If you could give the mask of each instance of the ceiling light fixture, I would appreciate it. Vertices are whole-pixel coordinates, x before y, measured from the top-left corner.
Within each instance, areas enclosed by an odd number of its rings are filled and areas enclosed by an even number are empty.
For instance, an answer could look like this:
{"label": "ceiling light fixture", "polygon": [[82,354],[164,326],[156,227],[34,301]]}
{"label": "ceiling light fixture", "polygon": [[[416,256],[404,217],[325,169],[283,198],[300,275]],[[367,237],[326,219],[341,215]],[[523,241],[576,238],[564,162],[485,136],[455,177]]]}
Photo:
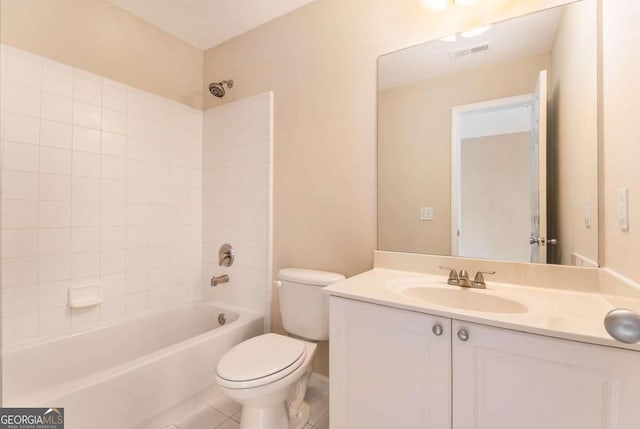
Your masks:
{"label": "ceiling light fixture", "polygon": [[440,11],[446,10],[449,5],[450,1],[451,0],[419,0],[420,4],[426,9],[428,9]]}
{"label": "ceiling light fixture", "polygon": [[464,32],[460,33],[460,36],[466,38],[471,38],[485,33],[493,26],[490,24],[488,25],[471,30]]}
{"label": "ceiling light fixture", "polygon": [[443,11],[447,9],[449,5],[461,6],[463,7],[472,5],[478,2],[478,0],[419,0],[420,4],[426,9],[441,11]]}
{"label": "ceiling light fixture", "polygon": [[473,4],[477,2],[479,0],[453,0],[454,4],[458,6],[468,6]]}

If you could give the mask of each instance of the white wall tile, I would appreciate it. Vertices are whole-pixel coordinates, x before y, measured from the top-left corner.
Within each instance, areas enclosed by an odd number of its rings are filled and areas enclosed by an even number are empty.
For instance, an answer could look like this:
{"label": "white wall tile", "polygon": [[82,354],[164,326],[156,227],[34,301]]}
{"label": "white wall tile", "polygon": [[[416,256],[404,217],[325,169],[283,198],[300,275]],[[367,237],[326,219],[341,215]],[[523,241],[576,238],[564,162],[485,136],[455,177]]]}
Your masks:
{"label": "white wall tile", "polygon": [[100,155],[96,153],[87,153],[74,151],[72,159],[72,175],[76,176],[100,178],[100,168],[101,162]]}
{"label": "white wall tile", "polygon": [[[40,174],[38,187],[39,197],[40,201],[71,201],[72,186],[71,185],[71,177],[67,175],[66,176],[46,174]],[[71,153],[69,151],[68,155],[70,160]],[[66,165],[63,170],[67,169]],[[68,167],[70,170],[70,165]]]}
{"label": "white wall tile", "polygon": [[105,275],[101,276],[100,280],[102,285],[103,293],[103,297],[108,298],[122,296],[125,294],[125,289],[126,275],[123,273],[117,273],[115,274]]}
{"label": "white wall tile", "polygon": [[100,229],[96,227],[91,228],[72,228],[72,247],[71,249],[73,253],[96,252],[100,251]]}
{"label": "white wall tile", "polygon": [[38,224],[38,203],[34,201],[12,200],[6,200],[2,202],[1,213],[1,218],[0,218],[3,229],[17,228],[37,228]]}
{"label": "white wall tile", "polygon": [[71,257],[70,253],[65,255],[41,255],[38,259],[38,271],[40,283],[47,283],[71,279]]}
{"label": "white wall tile", "polygon": [[71,223],[74,228],[79,227],[96,227],[100,226],[100,203],[73,202],[71,205]]}
{"label": "white wall tile", "polygon": [[71,275],[72,279],[76,279],[97,278],[100,274],[100,257],[99,252],[86,252],[84,253],[76,253],[72,254],[72,268]]}
{"label": "white wall tile", "polygon": [[38,252],[38,230],[34,228],[30,229],[2,229],[2,240],[1,247],[2,257],[7,258],[20,258],[32,256],[37,256]]}
{"label": "white wall tile", "polygon": [[[201,112],[81,70],[12,48],[9,52],[17,57],[13,63],[0,54],[0,77],[3,100],[0,107],[4,125],[0,132],[3,153],[1,218],[3,231],[1,270],[2,288],[15,290],[4,294],[16,315],[4,314],[5,342],[10,344],[76,332],[152,309],[167,308],[200,298],[202,260],[202,116]],[[71,311],[66,307],[70,285],[102,281],[105,303],[89,310]]]}
{"label": "white wall tile", "polygon": [[126,138],[125,136],[108,132],[102,132],[101,154],[119,157],[126,157]]}
{"label": "white wall tile", "polygon": [[74,99],[87,103],[97,105],[101,105],[102,97],[102,77],[76,69],[74,71]]}
{"label": "white wall tile", "polygon": [[122,135],[125,135],[127,130],[127,117],[125,113],[114,110],[108,109],[102,109],[102,130],[105,131]]}
{"label": "white wall tile", "polygon": [[101,193],[101,182],[99,178],[81,177],[72,177],[71,181],[72,185],[72,200],[76,202],[99,202]]}
{"label": "white wall tile", "polygon": [[6,112],[3,120],[4,128],[4,140],[9,141],[32,144],[39,144],[40,134],[39,119],[35,117],[18,114],[10,112]]}
{"label": "white wall tile", "polygon": [[50,93],[70,98],[73,96],[73,71],[54,66],[49,63],[44,65],[42,77],[42,88],[43,92]]}
{"label": "white wall tile", "polygon": [[42,112],[41,116],[43,119],[61,122],[69,124],[72,123],[73,117],[73,104],[71,99],[61,96],[53,94],[43,93],[42,96]]}
{"label": "white wall tile", "polygon": [[73,124],[79,126],[99,130],[101,127],[101,108],[95,105],[79,101],[73,101]]}
{"label": "white wall tile", "polygon": [[103,107],[122,112],[127,112],[127,90],[125,86],[105,79],[103,86],[102,103]]}
{"label": "white wall tile", "polygon": [[73,129],[73,150],[75,151],[88,152],[98,154],[101,150],[101,132],[97,130],[93,129],[75,126]]}
{"label": "white wall tile", "polygon": [[38,280],[38,258],[32,257],[26,258],[6,258],[2,259],[2,268],[1,272],[2,280],[2,288],[22,287],[37,284]]}
{"label": "white wall tile", "polygon": [[1,172],[2,180],[2,199],[33,200],[38,200],[38,175],[34,173],[4,170]]}
{"label": "white wall tile", "polygon": [[37,286],[28,286],[30,287],[10,288],[2,289],[2,313],[3,317],[7,317],[21,314],[37,312]]}
{"label": "white wall tile", "polygon": [[119,180],[113,180],[101,179],[101,201],[104,203],[122,203],[126,202],[126,182]]}
{"label": "white wall tile", "polygon": [[10,83],[6,83],[3,100],[3,110],[10,112],[36,117],[40,117],[41,101],[41,95],[40,91]]}
{"label": "white wall tile", "polygon": [[40,147],[40,172],[44,174],[69,175],[71,174],[72,156],[72,152],[68,150],[48,147]]}
{"label": "white wall tile", "polygon": [[58,308],[66,308],[68,301],[68,290],[70,286],[70,281],[62,281],[58,282],[38,284],[38,309],[43,310]]}
{"label": "white wall tile", "polygon": [[122,226],[126,225],[126,205],[119,203],[102,203],[101,206],[101,226]]}
{"label": "white wall tile", "polygon": [[67,254],[71,252],[71,228],[44,228],[39,230],[39,237],[38,241],[39,255],[54,255]]}
{"label": "white wall tile", "polygon": [[101,176],[103,179],[124,180],[126,177],[126,164],[125,159],[109,156],[101,155]]}
{"label": "white wall tile", "polygon": [[[126,253],[124,249],[118,250],[107,251],[103,249],[101,252],[101,275],[110,275],[114,274],[123,273],[126,271]],[[123,289],[124,287],[125,281],[123,276],[121,285]]]}
{"label": "white wall tile", "polygon": [[9,54],[7,64],[6,77],[7,81],[38,90],[40,90],[42,81],[42,60],[35,57],[28,57],[11,54]]}
{"label": "white wall tile", "polygon": [[11,142],[5,141],[2,146],[4,155],[3,168],[9,170],[32,172],[38,172],[39,156],[38,146],[29,144]]}
{"label": "white wall tile", "polygon": [[71,207],[69,203],[56,201],[41,201],[38,208],[39,212],[39,228],[67,228],[71,226]]}
{"label": "white wall tile", "polygon": [[65,149],[72,149],[72,144],[73,134],[71,124],[46,120],[42,119],[40,126],[40,144],[43,146],[47,146]]}

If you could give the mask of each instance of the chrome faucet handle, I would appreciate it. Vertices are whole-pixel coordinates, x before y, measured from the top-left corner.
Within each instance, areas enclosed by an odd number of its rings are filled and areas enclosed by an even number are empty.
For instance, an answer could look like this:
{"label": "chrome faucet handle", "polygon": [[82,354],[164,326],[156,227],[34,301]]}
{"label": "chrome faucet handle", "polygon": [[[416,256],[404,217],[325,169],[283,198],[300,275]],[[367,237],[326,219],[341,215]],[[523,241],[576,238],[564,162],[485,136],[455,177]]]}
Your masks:
{"label": "chrome faucet handle", "polygon": [[449,271],[448,283],[451,284],[457,284],[459,279],[458,277],[457,270],[454,268],[443,266],[439,266],[440,269]]}
{"label": "chrome faucet handle", "polygon": [[474,286],[486,286],[484,275],[493,275],[497,272],[493,271],[478,271],[475,276],[473,282]]}

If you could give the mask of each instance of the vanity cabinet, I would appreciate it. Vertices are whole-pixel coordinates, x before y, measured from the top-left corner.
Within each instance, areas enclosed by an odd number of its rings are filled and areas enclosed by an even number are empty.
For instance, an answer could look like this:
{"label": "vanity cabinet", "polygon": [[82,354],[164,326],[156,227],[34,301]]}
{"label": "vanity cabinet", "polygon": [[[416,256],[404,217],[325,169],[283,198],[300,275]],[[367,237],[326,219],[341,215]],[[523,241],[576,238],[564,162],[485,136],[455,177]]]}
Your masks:
{"label": "vanity cabinet", "polygon": [[331,384],[330,425],[331,429],[395,429],[399,428],[452,429],[628,429],[640,427],[640,353],[536,335],[470,323],[331,296]]}

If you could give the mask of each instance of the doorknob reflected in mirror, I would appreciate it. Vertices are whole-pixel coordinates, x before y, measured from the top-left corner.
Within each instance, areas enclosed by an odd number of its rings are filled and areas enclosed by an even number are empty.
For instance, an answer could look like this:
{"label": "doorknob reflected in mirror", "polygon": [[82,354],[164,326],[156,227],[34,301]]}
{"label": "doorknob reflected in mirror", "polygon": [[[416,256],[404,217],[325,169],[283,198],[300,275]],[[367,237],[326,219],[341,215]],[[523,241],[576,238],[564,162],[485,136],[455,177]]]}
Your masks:
{"label": "doorknob reflected in mirror", "polygon": [[553,245],[557,245],[559,240],[555,239],[551,239],[547,240],[543,237],[533,238],[535,237],[530,237],[529,239],[529,243],[530,245],[537,244],[541,246],[546,245],[544,244]]}

